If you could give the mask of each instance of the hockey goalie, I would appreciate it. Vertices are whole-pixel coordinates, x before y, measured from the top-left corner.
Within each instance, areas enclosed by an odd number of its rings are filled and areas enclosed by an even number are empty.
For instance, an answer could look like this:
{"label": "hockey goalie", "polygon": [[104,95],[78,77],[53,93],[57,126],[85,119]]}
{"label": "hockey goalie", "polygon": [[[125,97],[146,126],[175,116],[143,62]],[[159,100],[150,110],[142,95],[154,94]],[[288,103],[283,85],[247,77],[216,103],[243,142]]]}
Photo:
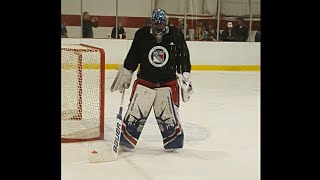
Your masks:
{"label": "hockey goalie", "polygon": [[112,93],[118,90],[122,93],[126,89],[130,87],[133,72],[139,67],[136,80],[134,81],[130,98],[130,103],[122,123],[120,143],[121,148],[127,150],[131,150],[135,148],[152,107],[163,139],[164,148],[170,150],[183,148],[184,138],[184,133],[180,123],[179,108],[180,87],[183,102],[188,102],[190,96],[193,92],[190,75],[191,68],[189,51],[182,32],[176,28],[168,26],[168,18],[166,12],[162,9],[155,9],[152,14],[151,21],[153,25],[140,28],[136,33],[129,51],[125,59],[122,67],[120,67],[110,89]]}

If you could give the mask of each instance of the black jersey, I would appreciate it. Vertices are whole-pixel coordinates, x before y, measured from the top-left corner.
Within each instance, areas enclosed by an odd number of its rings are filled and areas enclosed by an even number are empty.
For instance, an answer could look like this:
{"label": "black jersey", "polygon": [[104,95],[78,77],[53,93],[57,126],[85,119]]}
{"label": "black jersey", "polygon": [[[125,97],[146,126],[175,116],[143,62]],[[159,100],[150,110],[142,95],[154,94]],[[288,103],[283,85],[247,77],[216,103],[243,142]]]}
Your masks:
{"label": "black jersey", "polygon": [[157,83],[161,83],[170,81],[176,79],[176,72],[181,73],[186,72],[190,72],[191,68],[189,52],[186,42],[183,35],[182,31],[174,27],[168,27],[168,33],[162,36],[162,42],[158,44],[155,37],[151,32],[150,27],[144,27],[139,29],[136,33],[130,49],[124,62],[124,67],[129,70],[135,71],[139,64],[140,65],[137,76],[142,79],[152,82]]}

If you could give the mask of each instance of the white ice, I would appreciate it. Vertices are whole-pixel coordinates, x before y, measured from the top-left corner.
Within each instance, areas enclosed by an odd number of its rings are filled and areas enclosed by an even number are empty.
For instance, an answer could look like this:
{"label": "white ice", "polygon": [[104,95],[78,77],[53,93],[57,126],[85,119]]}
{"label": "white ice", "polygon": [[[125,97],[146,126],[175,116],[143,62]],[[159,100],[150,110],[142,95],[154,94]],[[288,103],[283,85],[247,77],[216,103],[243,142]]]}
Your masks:
{"label": "white ice", "polygon": [[[88,163],[88,155],[91,150],[98,142],[93,142],[62,144],[62,180],[178,180],[260,180],[260,72],[238,72],[216,71],[192,71],[192,81],[195,92],[188,103],[181,102],[180,110],[181,122],[185,135],[184,148],[176,152],[164,152],[159,130],[153,114],[151,113],[141,135],[134,152],[125,152],[120,154],[117,161],[101,163]],[[116,73],[116,70],[106,70],[105,142],[106,147],[110,148],[115,126],[115,118],[118,111],[121,96],[120,92],[110,93],[109,88]],[[128,98],[132,89],[128,89],[125,96],[125,104],[128,105]]]}

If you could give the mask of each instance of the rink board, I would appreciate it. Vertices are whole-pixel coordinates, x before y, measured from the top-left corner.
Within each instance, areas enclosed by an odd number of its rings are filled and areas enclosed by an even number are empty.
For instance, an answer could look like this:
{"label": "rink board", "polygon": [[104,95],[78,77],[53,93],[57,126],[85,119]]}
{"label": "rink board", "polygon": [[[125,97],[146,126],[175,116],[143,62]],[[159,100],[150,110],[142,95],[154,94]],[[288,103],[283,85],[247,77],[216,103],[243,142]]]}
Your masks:
{"label": "rink board", "polygon": [[[192,70],[205,70],[222,71],[220,70],[229,71],[260,71],[260,66],[250,65],[243,65],[245,66],[237,65],[192,65]],[[100,69],[100,65],[98,64],[84,64],[83,67],[83,69]],[[119,64],[106,64],[105,67],[105,69],[116,69],[121,65]],[[78,65],[62,64],[63,68],[72,69],[76,69]]]}

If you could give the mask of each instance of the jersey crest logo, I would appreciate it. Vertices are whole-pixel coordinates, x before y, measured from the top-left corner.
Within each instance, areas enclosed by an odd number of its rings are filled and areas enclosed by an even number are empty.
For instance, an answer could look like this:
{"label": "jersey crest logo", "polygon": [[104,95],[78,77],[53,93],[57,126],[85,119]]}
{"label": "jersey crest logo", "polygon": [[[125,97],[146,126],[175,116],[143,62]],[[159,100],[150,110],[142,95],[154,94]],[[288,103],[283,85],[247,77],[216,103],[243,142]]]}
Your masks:
{"label": "jersey crest logo", "polygon": [[149,52],[148,57],[149,61],[153,66],[158,67],[162,67],[167,63],[169,58],[169,54],[167,50],[167,49],[162,46],[154,46]]}

